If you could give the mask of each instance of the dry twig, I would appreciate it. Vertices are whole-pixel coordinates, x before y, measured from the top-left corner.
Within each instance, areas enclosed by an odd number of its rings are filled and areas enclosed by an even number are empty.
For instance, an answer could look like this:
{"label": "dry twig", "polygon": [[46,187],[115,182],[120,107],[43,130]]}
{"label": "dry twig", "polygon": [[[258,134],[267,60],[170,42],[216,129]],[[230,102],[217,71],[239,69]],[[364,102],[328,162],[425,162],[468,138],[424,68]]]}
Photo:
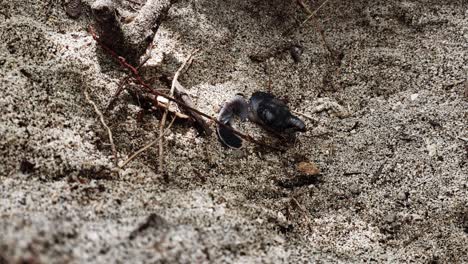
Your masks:
{"label": "dry twig", "polygon": [[130,157],[119,166],[120,169],[123,169],[127,164],[138,156],[152,146],[158,142],[159,142],[159,139],[163,137],[165,133],[169,132],[171,127],[174,122],[176,118],[175,114],[173,118],[171,121],[168,126],[164,131],[164,134],[161,134],[155,139],[148,144],[143,147],[130,156]]}
{"label": "dry twig", "polygon": [[117,153],[116,148],[114,143],[112,134],[111,130],[104,120],[104,116],[95,103],[90,97],[86,87],[85,86],[84,93],[85,97],[88,102],[93,106],[95,113],[99,116],[101,124],[106,128],[111,146],[114,158],[114,163],[116,167],[118,164]]}
{"label": "dry twig", "polygon": [[316,13],[330,0],[325,0],[318,8],[309,15],[309,17],[305,18],[307,19],[303,21],[300,26],[302,26],[316,15]]}
{"label": "dry twig", "polygon": [[[191,116],[194,122],[195,127],[201,135],[205,135],[208,136],[212,134],[212,131],[207,123],[202,116],[188,109],[185,109],[182,105],[182,108],[185,112]],[[184,87],[177,81],[175,81],[175,98],[176,98],[181,101],[186,105],[193,107],[193,103],[188,93]],[[172,81],[171,84],[172,86]]]}
{"label": "dry twig", "polygon": [[299,210],[303,215],[307,223],[307,225],[310,232],[312,230],[312,226],[311,221],[308,214],[307,210],[293,197],[292,196],[291,201]]}
{"label": "dry twig", "polygon": [[[163,132],[167,116],[171,104],[170,100],[165,111],[162,117],[159,130],[161,135],[159,139],[159,164],[158,168],[159,172],[162,172],[163,167],[163,150],[164,136]],[[179,76],[186,65],[191,63],[193,55],[197,52],[198,52],[198,49],[197,49],[191,53],[179,68],[174,75],[172,82],[170,93],[170,96],[173,97],[174,95],[175,85]]]}
{"label": "dry twig", "polygon": [[[113,106],[115,102],[120,94],[124,89],[125,85],[127,84],[132,75],[130,74],[120,81],[117,89],[115,93],[108,104],[106,110],[109,110],[114,107]],[[150,53],[149,53],[136,68],[138,71],[151,57]]]}
{"label": "dry twig", "polygon": [[328,44],[328,42],[326,40],[324,32],[322,28],[319,23],[315,17],[315,15],[318,11],[328,0],[323,3],[322,4],[318,9],[313,12],[310,9],[303,1],[304,0],[297,0],[297,3],[310,15],[301,25],[301,26],[305,23],[310,19],[312,19],[315,27],[316,29],[319,33],[321,37],[325,47],[332,56],[334,56],[334,52]]}

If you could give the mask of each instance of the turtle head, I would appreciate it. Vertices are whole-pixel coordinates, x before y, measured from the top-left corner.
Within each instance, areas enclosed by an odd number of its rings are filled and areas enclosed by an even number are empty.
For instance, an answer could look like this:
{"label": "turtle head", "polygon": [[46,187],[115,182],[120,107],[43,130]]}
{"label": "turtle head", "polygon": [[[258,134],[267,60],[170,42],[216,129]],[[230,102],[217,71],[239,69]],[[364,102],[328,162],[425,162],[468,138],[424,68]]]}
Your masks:
{"label": "turtle head", "polygon": [[305,132],[306,130],[306,126],[304,122],[300,119],[297,117],[293,115],[291,115],[286,121],[286,127],[285,131],[290,133],[297,132]]}

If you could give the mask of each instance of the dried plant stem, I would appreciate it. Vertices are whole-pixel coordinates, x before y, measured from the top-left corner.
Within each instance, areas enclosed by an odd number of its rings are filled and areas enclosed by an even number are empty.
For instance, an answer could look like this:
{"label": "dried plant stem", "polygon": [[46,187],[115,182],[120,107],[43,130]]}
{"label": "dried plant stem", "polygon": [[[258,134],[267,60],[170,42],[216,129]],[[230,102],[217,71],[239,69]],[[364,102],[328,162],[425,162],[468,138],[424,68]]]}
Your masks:
{"label": "dried plant stem", "polygon": [[[163,148],[164,142],[164,136],[163,132],[167,116],[171,104],[170,100],[166,108],[162,117],[159,129],[160,133],[159,142],[159,164],[158,168],[159,172],[163,172],[163,162],[164,158],[163,154],[164,150]],[[198,53],[198,49],[197,49],[191,53],[179,68],[174,75],[171,86],[170,95],[172,97],[174,96],[175,86],[176,83],[179,76],[184,68],[191,60],[193,56],[197,51]]]}
{"label": "dried plant stem", "polygon": [[318,8],[309,15],[309,17],[308,17],[302,22],[300,26],[302,26],[315,16],[320,9],[328,2],[329,2],[329,0],[325,0]]}
{"label": "dried plant stem", "polygon": [[325,47],[329,53],[333,56],[334,56],[334,52],[328,44],[328,42],[326,40],[324,32],[322,28],[317,20],[314,15],[318,12],[317,11],[328,1],[325,1],[316,11],[312,12],[308,6],[302,1],[304,0],[297,0],[297,3],[310,15],[301,25],[301,26],[309,20],[310,17],[313,21],[314,25],[316,29],[319,33],[321,37]]}
{"label": "dried plant stem", "polygon": [[[132,75],[130,74],[120,81],[117,89],[115,93],[111,99],[106,109],[106,110],[110,110],[113,106],[120,94],[124,89],[125,85],[127,84]],[[151,57],[150,54],[146,57],[145,57],[138,67],[135,69],[139,70]]]}
{"label": "dried plant stem", "polygon": [[84,94],[87,101],[93,106],[95,113],[99,116],[101,124],[104,126],[107,131],[107,132],[111,146],[112,151],[114,158],[114,163],[116,167],[118,164],[117,153],[115,145],[113,140],[113,136],[111,130],[104,120],[104,117],[102,113],[97,106],[94,101],[92,101],[87,90],[87,88],[84,89]]}
{"label": "dried plant stem", "polygon": [[298,202],[296,198],[292,197],[291,200],[298,209],[300,210],[304,217],[307,223],[307,228],[308,226],[309,231],[312,231],[312,228],[311,221],[308,214],[309,214],[305,208]]}
{"label": "dried plant stem", "polygon": [[164,130],[164,134],[160,134],[158,137],[137,151],[128,158],[123,164],[118,167],[121,169],[123,169],[127,164],[133,160],[138,156],[149,148],[151,147],[158,142],[159,142],[159,139],[163,137],[165,133],[169,132],[171,127],[174,122],[176,118],[175,114],[172,120],[169,124],[167,128]]}

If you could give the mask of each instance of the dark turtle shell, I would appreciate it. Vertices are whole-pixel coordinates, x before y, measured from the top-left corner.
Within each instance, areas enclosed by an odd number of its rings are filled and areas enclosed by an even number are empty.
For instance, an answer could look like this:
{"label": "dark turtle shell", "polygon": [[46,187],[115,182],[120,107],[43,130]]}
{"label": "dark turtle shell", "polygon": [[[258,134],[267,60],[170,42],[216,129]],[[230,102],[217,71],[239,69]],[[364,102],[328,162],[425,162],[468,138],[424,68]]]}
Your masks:
{"label": "dark turtle shell", "polygon": [[218,121],[225,125],[218,125],[217,130],[217,134],[220,141],[226,146],[233,148],[240,148],[242,145],[242,139],[231,130],[232,126],[232,121],[235,116],[239,116],[243,122],[248,117],[250,121],[257,123],[267,130],[279,136],[286,134],[290,135],[298,131],[306,131],[305,123],[300,119],[292,114],[284,102],[274,97],[272,94],[264,92],[255,92],[250,99],[248,104],[242,95],[237,95],[231,100],[225,103],[218,114]]}
{"label": "dark turtle shell", "polygon": [[256,92],[251,96],[250,102],[249,117],[251,121],[255,122],[276,133],[292,133],[298,131],[306,131],[305,123],[297,117],[291,114],[289,109],[284,102],[274,97],[272,94],[264,92]]}

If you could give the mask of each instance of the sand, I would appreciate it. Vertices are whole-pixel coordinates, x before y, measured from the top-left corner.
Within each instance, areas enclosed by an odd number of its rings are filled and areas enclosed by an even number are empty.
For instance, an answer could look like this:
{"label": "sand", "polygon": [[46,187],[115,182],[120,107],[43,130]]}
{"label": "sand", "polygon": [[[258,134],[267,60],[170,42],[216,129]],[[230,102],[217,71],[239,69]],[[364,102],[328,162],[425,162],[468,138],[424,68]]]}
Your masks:
{"label": "sand", "polygon": [[[282,153],[248,143],[240,151],[223,148],[214,136],[201,138],[189,123],[176,122],[166,140],[164,163],[168,181],[158,171],[158,150],[152,148],[120,171],[115,168],[107,133],[84,95],[85,88],[103,113],[113,133],[120,163],[158,135],[159,116],[147,112],[139,121],[140,103],[124,91],[111,111],[104,112],[120,81],[128,74],[98,47],[87,31],[90,1],[83,1],[84,11],[77,19],[68,18],[62,1],[0,1],[0,263],[89,263],[337,263],[385,262],[448,263],[468,263],[468,98],[464,96],[468,77],[468,1],[329,1],[316,15],[329,46],[340,56],[331,57],[313,23],[301,25],[308,15],[293,1],[205,1],[180,1],[173,5],[155,38],[152,56],[140,73],[157,88],[168,88],[159,79],[163,74],[174,73],[192,51],[201,48],[190,67],[179,79],[190,92],[198,109],[215,116],[221,104],[238,92],[248,95],[256,91],[269,91],[287,101],[292,110],[310,116],[304,119],[308,128]],[[250,122],[237,128],[273,145],[287,146]],[[301,176],[297,168],[299,162],[314,163],[320,170],[320,176]],[[287,48],[298,44],[304,51],[296,64]],[[123,1],[122,12],[138,9],[138,5]],[[321,3],[308,0],[308,4],[314,11]]]}

